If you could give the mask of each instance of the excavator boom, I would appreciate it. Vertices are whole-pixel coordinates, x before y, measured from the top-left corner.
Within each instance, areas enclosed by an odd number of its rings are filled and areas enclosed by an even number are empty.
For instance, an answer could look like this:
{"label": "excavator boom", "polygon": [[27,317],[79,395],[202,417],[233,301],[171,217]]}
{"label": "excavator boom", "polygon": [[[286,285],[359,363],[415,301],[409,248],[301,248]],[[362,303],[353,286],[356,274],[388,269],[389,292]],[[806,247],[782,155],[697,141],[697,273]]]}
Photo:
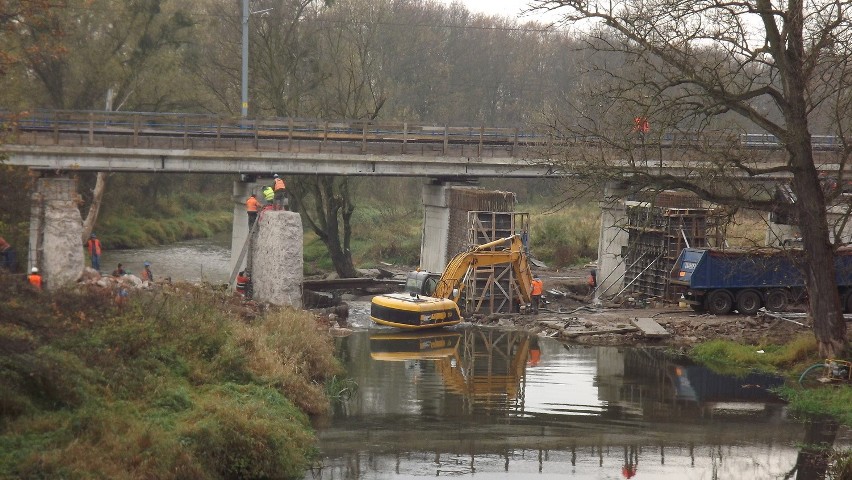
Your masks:
{"label": "excavator boom", "polygon": [[[463,320],[457,305],[465,285],[464,281],[473,268],[490,266],[500,264],[511,264],[519,294],[518,303],[529,304],[531,300],[532,277],[525,249],[520,235],[514,235],[477,246],[457,255],[451,260],[438,280],[433,291],[428,296],[417,293],[379,295],[373,298],[371,309],[371,319],[377,323],[403,328],[431,328],[459,323]],[[496,249],[505,245],[505,249]]]}

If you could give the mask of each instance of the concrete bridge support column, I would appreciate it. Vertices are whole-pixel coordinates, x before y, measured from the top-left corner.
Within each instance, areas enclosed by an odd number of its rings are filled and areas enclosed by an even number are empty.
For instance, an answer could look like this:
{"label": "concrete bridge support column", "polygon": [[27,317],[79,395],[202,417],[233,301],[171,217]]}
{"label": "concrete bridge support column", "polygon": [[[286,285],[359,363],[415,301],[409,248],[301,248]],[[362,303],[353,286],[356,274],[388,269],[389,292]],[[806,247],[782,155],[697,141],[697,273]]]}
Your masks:
{"label": "concrete bridge support column", "polygon": [[601,212],[601,229],[599,241],[597,277],[598,286],[594,296],[597,304],[600,298],[617,294],[624,286],[623,278],[626,270],[622,253],[623,249],[628,245],[627,214],[624,199],[626,192],[626,185],[622,182],[608,182],[604,189],[604,199],[600,202]]}
{"label": "concrete bridge support column", "polygon": [[28,265],[27,272],[33,267],[37,267],[43,276],[48,290],[55,290],[78,279],[84,267],[84,257],[82,243],[83,224],[78,207],[77,185],[75,180],[64,178],[39,178],[32,197]]}
{"label": "concrete bridge support column", "polygon": [[449,230],[450,208],[448,201],[448,193],[449,185],[439,183],[437,184],[430,183],[424,185],[422,191],[422,200],[424,207],[424,215],[421,245],[421,256],[420,268],[432,272],[442,272],[446,266]]}
{"label": "concrete bridge support column", "polygon": [[303,264],[303,234],[301,217],[298,213],[281,210],[267,210],[260,216],[252,250],[253,259],[252,278],[254,299],[278,305],[290,305],[296,308],[301,308],[302,302]]}
{"label": "concrete bridge support column", "polygon": [[[249,233],[245,202],[253,192],[258,195],[258,199],[263,203],[261,191],[262,184],[254,182],[239,182],[234,182],[233,189],[234,212],[232,230],[232,240],[230,266],[230,270],[233,271],[236,265]],[[247,255],[245,255],[240,263],[240,271],[245,267]]]}

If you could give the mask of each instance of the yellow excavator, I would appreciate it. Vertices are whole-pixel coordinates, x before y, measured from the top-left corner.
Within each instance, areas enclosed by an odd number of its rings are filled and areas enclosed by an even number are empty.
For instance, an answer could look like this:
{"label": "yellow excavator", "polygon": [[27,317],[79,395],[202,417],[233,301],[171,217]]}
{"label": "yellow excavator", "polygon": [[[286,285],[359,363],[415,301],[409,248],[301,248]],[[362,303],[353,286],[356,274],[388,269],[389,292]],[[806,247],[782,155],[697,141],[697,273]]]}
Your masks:
{"label": "yellow excavator", "polygon": [[[442,274],[419,271],[410,272],[407,277],[404,293],[394,293],[375,296],[371,303],[371,320],[378,324],[405,329],[424,329],[455,325],[463,320],[458,304],[465,286],[465,281],[472,269],[478,266],[490,266],[500,264],[511,264],[518,292],[518,298],[514,299],[519,308],[525,308],[531,302],[532,276],[526,252],[520,235],[514,235],[477,246],[457,255],[450,261]],[[496,249],[505,245],[504,249]]]}

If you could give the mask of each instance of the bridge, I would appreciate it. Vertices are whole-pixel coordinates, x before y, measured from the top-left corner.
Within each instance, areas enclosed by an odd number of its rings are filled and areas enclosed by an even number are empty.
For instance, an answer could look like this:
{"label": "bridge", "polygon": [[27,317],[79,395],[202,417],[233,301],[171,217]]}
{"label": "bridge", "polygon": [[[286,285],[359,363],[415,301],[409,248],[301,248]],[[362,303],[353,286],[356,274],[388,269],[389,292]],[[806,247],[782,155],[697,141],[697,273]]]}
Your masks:
{"label": "bridge", "polygon": [[5,125],[7,136],[0,150],[9,156],[8,163],[38,170],[71,171],[233,173],[256,175],[289,174],[416,176],[451,178],[507,177],[518,178],[552,176],[557,172],[540,155],[547,138],[516,128],[458,127],[386,122],[306,120],[302,119],[242,120],[209,115],[54,111],[22,115],[0,114],[0,122]]}
{"label": "bridge", "polygon": [[[439,179],[423,186],[426,232],[422,249],[435,253],[429,258],[445,258],[448,208],[445,182],[482,178],[540,178],[576,175],[550,159],[548,152],[561,151],[570,146],[604,148],[600,137],[559,137],[521,128],[461,127],[409,123],[353,120],[339,121],[308,119],[237,119],[212,115],[131,112],[41,111],[30,113],[0,112],[3,137],[0,152],[8,157],[7,163],[45,172],[85,171],[242,174],[241,181],[234,183],[234,219],[232,249],[239,252],[248,235],[243,203],[250,193],[259,191],[254,177],[269,177],[273,173],[296,175],[413,176]],[[675,175],[694,175],[704,164],[682,158],[683,153],[698,145],[721,145],[761,151],[759,165],[765,167],[787,164],[781,143],[769,134],[750,134],[714,139],[689,133],[663,135],[654,140],[665,158],[640,165],[629,161],[629,167],[662,170]],[[51,221],[48,206],[63,204],[75,211],[76,186],[62,183],[62,179],[41,178],[33,209],[30,266],[43,266],[42,258],[55,254],[42,238]],[[601,244],[610,246],[599,254],[602,277],[620,255],[617,229],[626,215],[622,207],[603,207]],[[842,143],[832,136],[814,136],[812,144],[826,170],[837,170],[836,154]],[[771,181],[789,177],[784,172],[760,179]],[[441,270],[444,265],[425,264],[426,269]]]}
{"label": "bridge", "polygon": [[[46,171],[75,171],[221,173],[260,175],[275,173],[296,175],[305,174],[415,176],[442,178],[472,178],[491,177],[536,178],[572,175],[550,160],[550,153],[571,145],[602,145],[601,139],[593,136],[556,137],[529,129],[477,126],[457,126],[357,120],[281,119],[243,119],[209,115],[164,113],[80,111],[41,111],[30,113],[0,112],[0,124],[5,132],[0,151],[8,155],[8,163]],[[716,138],[688,133],[663,134],[655,145],[671,153],[662,166],[657,160],[649,161],[647,167],[675,172],[686,168],[676,152],[713,142],[729,147],[733,141],[729,135]],[[747,133],[734,138],[739,147],[769,151],[781,150],[781,143],[773,135]],[[835,152],[843,146],[835,136],[813,136],[814,149],[818,152]],[[785,159],[770,162],[775,166]]]}

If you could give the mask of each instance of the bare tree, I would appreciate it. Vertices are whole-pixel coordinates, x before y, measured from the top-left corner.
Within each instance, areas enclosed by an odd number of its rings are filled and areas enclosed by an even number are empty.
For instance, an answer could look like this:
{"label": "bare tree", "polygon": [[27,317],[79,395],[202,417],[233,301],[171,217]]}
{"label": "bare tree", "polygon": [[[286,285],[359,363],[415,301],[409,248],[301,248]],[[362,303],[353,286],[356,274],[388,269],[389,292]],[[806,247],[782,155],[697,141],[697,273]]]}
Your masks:
{"label": "bare tree", "polygon": [[[804,240],[804,268],[814,332],[823,355],[832,356],[846,346],[846,331],[841,300],[835,281],[834,253],[826,217],[827,198],[820,181],[817,164],[837,164],[842,177],[850,150],[844,139],[849,124],[851,24],[852,5],[845,2],[790,2],[699,0],[658,0],[601,2],[581,0],[533,0],[534,7],[562,13],[564,23],[589,30],[584,98],[574,100],[568,115],[554,115],[551,125],[559,135],[595,135],[595,148],[584,142],[564,152],[565,168],[577,168],[598,179],[629,179],[632,188],[685,188],[715,203],[769,209],[774,206],[767,189],[754,181],[771,181],[788,176],[798,200],[792,205],[779,207],[795,215]],[[816,123],[822,128],[832,128],[840,142],[838,150],[815,157],[811,130]],[[778,141],[782,152],[760,152],[745,148],[737,141],[742,133],[763,131],[767,142]],[[679,172],[661,168],[675,161],[684,168]]]}

